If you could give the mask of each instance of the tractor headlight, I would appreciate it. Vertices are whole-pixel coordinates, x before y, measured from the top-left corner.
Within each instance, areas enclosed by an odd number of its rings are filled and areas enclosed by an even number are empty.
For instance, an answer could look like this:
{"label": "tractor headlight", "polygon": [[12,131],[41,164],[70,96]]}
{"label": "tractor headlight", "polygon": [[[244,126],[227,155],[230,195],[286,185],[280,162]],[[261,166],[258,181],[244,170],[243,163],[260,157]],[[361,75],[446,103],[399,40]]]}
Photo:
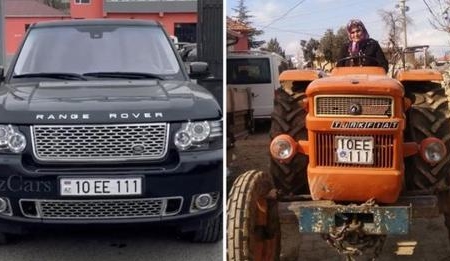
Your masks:
{"label": "tractor headlight", "polygon": [[0,152],[5,152],[20,153],[25,149],[26,145],[26,139],[24,135],[19,131],[17,127],[10,125],[0,125]]}
{"label": "tractor headlight", "polygon": [[439,139],[432,137],[423,140],[420,145],[420,153],[423,159],[430,164],[435,164],[439,162],[443,159],[444,159],[447,153],[447,150],[445,144]]}
{"label": "tractor headlight", "polygon": [[221,120],[217,121],[199,121],[183,123],[181,127],[175,134],[174,138],[174,142],[177,148],[182,151],[200,149],[210,149],[212,144],[217,144],[216,147],[222,147],[222,121]]}
{"label": "tractor headlight", "polygon": [[288,162],[294,157],[297,152],[297,144],[291,136],[284,134],[278,136],[273,139],[270,145],[270,151],[273,158],[280,161],[284,162]]}

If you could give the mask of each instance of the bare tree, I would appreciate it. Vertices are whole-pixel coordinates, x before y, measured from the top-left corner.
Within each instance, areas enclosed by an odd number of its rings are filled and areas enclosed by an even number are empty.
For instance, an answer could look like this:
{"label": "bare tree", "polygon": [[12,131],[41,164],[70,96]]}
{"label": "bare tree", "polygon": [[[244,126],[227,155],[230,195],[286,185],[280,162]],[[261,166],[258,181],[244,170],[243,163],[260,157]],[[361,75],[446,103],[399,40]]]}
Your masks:
{"label": "bare tree", "polygon": [[379,15],[381,16],[384,23],[388,31],[388,38],[385,44],[388,47],[385,51],[388,60],[390,64],[396,64],[399,59],[401,54],[400,41],[400,35],[403,31],[402,24],[403,21],[401,15],[393,11],[379,10]]}
{"label": "bare tree", "polygon": [[450,33],[450,0],[423,0],[424,3],[427,7],[428,11],[431,15],[431,19],[428,19],[433,28],[437,29],[437,30],[445,32]]}

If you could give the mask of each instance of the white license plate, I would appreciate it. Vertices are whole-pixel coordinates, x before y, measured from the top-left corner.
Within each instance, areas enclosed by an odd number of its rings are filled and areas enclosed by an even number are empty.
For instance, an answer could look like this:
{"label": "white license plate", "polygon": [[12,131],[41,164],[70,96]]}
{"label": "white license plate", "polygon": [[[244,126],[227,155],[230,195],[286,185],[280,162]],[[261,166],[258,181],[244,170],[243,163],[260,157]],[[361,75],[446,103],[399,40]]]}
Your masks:
{"label": "white license plate", "polygon": [[336,161],[339,163],[362,164],[373,164],[373,154],[374,142],[373,137],[364,137],[342,136],[335,136],[336,157]]}
{"label": "white license plate", "polygon": [[142,177],[135,177],[133,178],[60,178],[60,192],[62,196],[85,196],[108,195],[114,196],[115,195],[142,195]]}

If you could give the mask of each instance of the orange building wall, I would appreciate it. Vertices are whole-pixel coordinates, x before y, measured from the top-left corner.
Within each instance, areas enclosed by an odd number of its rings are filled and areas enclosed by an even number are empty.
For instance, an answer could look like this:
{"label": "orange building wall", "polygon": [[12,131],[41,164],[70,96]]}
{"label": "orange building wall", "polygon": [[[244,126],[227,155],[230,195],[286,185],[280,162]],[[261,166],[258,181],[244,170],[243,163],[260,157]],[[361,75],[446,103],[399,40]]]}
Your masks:
{"label": "orange building wall", "polygon": [[164,26],[169,35],[174,35],[175,27],[175,23],[197,23],[197,13],[161,13],[159,14],[137,13],[108,13],[106,18],[130,19],[148,19],[158,21]]}
{"label": "orange building wall", "polygon": [[73,18],[77,19],[82,18],[101,18],[104,16],[103,11],[103,0],[91,1],[91,3],[89,4],[77,4],[76,5],[75,0],[71,0],[70,7],[70,13],[72,17]]}

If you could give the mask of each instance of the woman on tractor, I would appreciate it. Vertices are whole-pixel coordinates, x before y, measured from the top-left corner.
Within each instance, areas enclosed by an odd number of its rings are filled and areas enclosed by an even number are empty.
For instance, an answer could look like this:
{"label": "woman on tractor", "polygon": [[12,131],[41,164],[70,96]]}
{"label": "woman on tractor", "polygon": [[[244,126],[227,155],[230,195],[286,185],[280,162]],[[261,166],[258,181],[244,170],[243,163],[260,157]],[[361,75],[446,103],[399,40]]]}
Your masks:
{"label": "woman on tractor", "polygon": [[388,69],[388,63],[380,46],[378,42],[370,37],[364,25],[360,20],[356,19],[351,19],[347,25],[346,28],[348,35],[349,42],[344,45],[339,55],[337,66],[353,66],[357,65],[366,66],[379,66],[384,68],[387,73]]}

